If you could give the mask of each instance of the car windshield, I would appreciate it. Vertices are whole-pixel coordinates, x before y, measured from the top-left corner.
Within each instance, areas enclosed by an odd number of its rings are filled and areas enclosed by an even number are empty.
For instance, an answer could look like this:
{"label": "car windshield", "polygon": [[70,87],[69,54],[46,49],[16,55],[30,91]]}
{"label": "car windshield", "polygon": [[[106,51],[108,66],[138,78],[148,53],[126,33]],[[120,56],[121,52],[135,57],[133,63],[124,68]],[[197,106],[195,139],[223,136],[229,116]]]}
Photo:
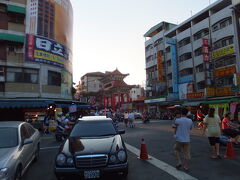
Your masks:
{"label": "car windshield", "polygon": [[95,122],[97,121],[91,122],[82,121],[75,125],[74,129],[72,131],[70,136],[73,137],[95,137],[102,136],[115,135],[117,134],[116,130],[112,122],[105,121]]}
{"label": "car windshield", "polygon": [[18,145],[18,141],[17,128],[0,128],[0,148],[9,148],[14,147]]}

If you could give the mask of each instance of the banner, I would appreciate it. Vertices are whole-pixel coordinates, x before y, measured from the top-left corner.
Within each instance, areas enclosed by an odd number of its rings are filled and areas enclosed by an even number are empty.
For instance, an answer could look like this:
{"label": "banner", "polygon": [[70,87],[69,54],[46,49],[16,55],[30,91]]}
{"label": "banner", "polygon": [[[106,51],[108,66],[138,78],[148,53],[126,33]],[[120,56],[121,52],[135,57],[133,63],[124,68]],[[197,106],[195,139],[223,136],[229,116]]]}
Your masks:
{"label": "banner", "polygon": [[69,53],[68,49],[64,45],[48,39],[43,37],[27,34],[26,37],[26,45],[25,43],[26,48],[25,61],[30,61],[38,63],[43,63],[60,67],[64,68],[65,64],[69,59]]}
{"label": "banner", "polygon": [[73,21],[73,13],[71,4],[69,0],[27,0],[26,27],[26,42],[25,50],[26,52],[25,61],[31,61],[37,63],[43,63],[64,68],[71,72],[72,72],[72,43]]}
{"label": "banner", "polygon": [[216,50],[212,52],[212,58],[214,59],[222,57],[226,55],[227,55],[231,54],[235,52],[234,45],[230,45],[225,47],[224,47],[220,49]]}
{"label": "banner", "polygon": [[236,72],[236,66],[230,66],[232,67],[223,68],[216,70],[215,69],[214,75],[215,77],[219,77],[223,76],[232,75]]}
{"label": "banner", "polygon": [[193,99],[204,98],[204,92],[199,92],[197,93],[188,93],[187,96],[188,99]]}
{"label": "banner", "polygon": [[164,80],[163,76],[164,74],[164,70],[162,56],[163,55],[161,51],[158,51],[157,54],[157,58],[158,72],[158,78],[159,82],[163,82]]}

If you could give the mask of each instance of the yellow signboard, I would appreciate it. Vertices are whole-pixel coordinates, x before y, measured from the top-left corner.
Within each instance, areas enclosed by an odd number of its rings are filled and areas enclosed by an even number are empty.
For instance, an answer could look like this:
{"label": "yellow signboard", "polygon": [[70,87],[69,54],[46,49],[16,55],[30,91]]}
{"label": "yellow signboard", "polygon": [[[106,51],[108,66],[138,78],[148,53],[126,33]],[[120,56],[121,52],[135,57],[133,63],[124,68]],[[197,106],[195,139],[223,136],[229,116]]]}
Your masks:
{"label": "yellow signboard", "polygon": [[205,95],[206,97],[210,97],[215,96],[215,88],[205,88]]}
{"label": "yellow signboard", "polygon": [[234,46],[233,45],[229,45],[229,46],[224,47],[220,49],[216,50],[212,52],[212,58],[214,59],[219,58],[223,56],[231,54],[235,52]]}

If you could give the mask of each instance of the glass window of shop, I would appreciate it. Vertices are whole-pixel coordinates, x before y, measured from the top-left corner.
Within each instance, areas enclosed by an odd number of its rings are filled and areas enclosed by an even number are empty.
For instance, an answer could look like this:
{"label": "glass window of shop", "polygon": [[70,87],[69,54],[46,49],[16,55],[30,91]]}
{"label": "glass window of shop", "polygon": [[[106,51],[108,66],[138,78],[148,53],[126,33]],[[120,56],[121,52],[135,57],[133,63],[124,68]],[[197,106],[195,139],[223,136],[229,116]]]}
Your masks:
{"label": "glass window of shop", "polygon": [[215,79],[216,85],[218,87],[230,86],[233,85],[233,75],[229,75],[229,76],[220,77]]}
{"label": "glass window of shop", "polygon": [[38,83],[38,70],[33,69],[17,68],[7,68],[7,82],[11,82],[26,83]]}
{"label": "glass window of shop", "polygon": [[48,85],[59,86],[61,86],[61,74],[57,72],[52,71],[48,71]]}

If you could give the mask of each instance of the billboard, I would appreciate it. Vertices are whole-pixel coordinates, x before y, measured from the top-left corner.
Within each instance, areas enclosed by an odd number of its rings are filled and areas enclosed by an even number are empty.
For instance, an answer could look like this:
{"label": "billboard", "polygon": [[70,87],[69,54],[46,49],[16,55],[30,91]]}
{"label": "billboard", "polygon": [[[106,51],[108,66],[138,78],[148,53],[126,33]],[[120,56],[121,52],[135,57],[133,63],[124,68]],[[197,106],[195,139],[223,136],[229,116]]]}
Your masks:
{"label": "billboard", "polygon": [[[56,66],[65,68],[69,71],[71,71],[72,65],[72,58],[71,60],[72,49],[73,13],[71,4],[69,0],[28,0],[27,3],[26,26],[26,44],[25,46],[26,50],[26,54],[25,61],[32,61],[40,63],[44,63]],[[30,47],[30,51],[28,50]]]}
{"label": "billboard", "polygon": [[36,36],[31,34],[27,34],[26,37],[26,46],[25,61],[29,61],[37,63],[42,63],[56,66],[64,68],[65,64],[69,59],[69,52],[66,46],[57,42],[40,36]]}
{"label": "billboard", "polygon": [[187,94],[193,93],[193,83],[191,82],[189,83],[179,84],[179,98],[180,100],[187,99]]}

